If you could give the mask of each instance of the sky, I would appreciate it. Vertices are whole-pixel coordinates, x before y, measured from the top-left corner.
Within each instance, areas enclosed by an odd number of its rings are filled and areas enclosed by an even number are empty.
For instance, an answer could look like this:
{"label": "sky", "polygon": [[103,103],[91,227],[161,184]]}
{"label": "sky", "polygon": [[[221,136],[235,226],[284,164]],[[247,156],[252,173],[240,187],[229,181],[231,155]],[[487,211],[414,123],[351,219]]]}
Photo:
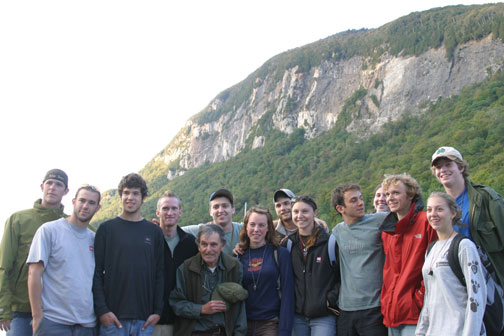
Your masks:
{"label": "sky", "polygon": [[0,172],[5,189],[0,194],[0,235],[3,230],[3,224],[12,212],[30,207],[41,194],[40,185],[48,169],[59,168],[68,173],[70,193],[64,198],[66,213],[72,212],[71,200],[77,188],[84,183],[94,184],[103,191],[117,187],[121,177],[131,172],[137,172],[169,143],[189,118],[203,109],[221,91],[239,82],[273,56],[348,29],[375,28],[412,12],[448,5],[486,3],[448,0],[399,1],[269,0],[241,1],[237,0],[191,1],[1,1],[0,6]]}

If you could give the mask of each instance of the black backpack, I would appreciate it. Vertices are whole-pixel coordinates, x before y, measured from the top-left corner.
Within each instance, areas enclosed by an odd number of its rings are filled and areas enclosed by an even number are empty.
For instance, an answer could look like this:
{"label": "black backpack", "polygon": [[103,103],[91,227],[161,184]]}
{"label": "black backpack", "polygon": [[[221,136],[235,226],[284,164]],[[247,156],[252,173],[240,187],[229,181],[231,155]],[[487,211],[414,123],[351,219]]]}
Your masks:
{"label": "black backpack", "polygon": [[[485,326],[487,336],[500,336],[504,335],[504,297],[502,287],[499,285],[494,267],[490,262],[486,254],[479,248],[477,248],[482,264],[483,273],[486,281],[487,293],[487,299],[483,322]],[[466,288],[466,282],[458,257],[459,246],[461,241],[469,238],[462,234],[458,233],[453,239],[450,245],[447,256],[449,266],[462,285]],[[429,253],[436,242],[432,242],[427,249],[427,256]]]}

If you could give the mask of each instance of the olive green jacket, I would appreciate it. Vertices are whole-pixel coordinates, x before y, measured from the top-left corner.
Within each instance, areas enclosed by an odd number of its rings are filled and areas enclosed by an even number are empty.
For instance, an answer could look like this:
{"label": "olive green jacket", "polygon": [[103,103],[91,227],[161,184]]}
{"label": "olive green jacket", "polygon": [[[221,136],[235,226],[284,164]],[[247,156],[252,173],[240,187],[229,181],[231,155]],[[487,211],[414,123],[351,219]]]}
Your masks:
{"label": "olive green jacket", "polygon": [[504,287],[504,199],[494,190],[490,187],[476,184],[466,180],[466,185],[468,194],[469,202],[470,231],[476,244],[481,247],[488,256],[498,276],[500,282]]}
{"label": "olive green jacket", "polygon": [[5,225],[3,236],[0,246],[0,319],[12,319],[12,312],[31,312],[27,285],[28,269],[26,262],[32,240],[36,231],[43,223],[55,220],[66,216],[63,212],[63,206],[57,209],[46,208],[41,205],[41,198],[34,203],[33,208],[17,212],[10,216]]}

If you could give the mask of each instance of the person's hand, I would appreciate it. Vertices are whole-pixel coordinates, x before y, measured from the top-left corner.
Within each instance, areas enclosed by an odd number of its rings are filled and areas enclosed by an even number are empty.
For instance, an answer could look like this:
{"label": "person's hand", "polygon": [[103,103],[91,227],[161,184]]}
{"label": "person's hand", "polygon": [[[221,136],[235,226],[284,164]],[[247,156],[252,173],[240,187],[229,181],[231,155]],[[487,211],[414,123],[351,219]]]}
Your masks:
{"label": "person's hand", "polygon": [[151,314],[147,319],[144,325],[142,326],[142,330],[145,330],[148,325],[150,325],[154,326],[158,323],[160,319],[160,315],[156,314]]}
{"label": "person's hand", "polygon": [[41,321],[43,316],[33,316],[32,321],[32,327],[33,333],[35,336],[35,333]]}
{"label": "person's hand", "polygon": [[122,328],[122,326],[118,319],[117,318],[114,313],[110,312],[104,314],[99,317],[100,323],[105,326],[109,326],[113,324],[114,324],[118,327],[116,328]]}
{"label": "person's hand", "polygon": [[226,311],[227,307],[225,302],[220,300],[212,300],[203,305],[201,309],[201,314],[209,315],[218,313]]}
{"label": "person's hand", "polygon": [[160,226],[160,221],[156,218],[152,218],[152,220],[151,221],[155,224],[159,226]]}
{"label": "person's hand", "polygon": [[326,222],[324,220],[317,218],[314,219],[317,224],[324,228],[324,229],[328,234],[329,230],[329,229]]}
{"label": "person's hand", "polygon": [[238,256],[239,255],[243,255],[244,251],[243,250],[240,246],[240,243],[237,243],[232,251],[233,254]]}
{"label": "person's hand", "polygon": [[0,330],[2,331],[6,331],[6,332],[10,330],[10,326],[11,320],[9,319],[4,319],[0,320]]}

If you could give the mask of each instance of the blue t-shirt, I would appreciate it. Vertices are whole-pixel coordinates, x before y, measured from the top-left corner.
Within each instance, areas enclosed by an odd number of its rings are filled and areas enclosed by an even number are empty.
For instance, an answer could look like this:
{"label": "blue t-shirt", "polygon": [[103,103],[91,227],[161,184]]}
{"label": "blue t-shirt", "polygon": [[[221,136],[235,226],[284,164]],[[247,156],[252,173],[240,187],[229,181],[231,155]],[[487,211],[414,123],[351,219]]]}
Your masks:
{"label": "blue t-shirt", "polygon": [[469,206],[469,200],[467,190],[467,188],[465,188],[463,193],[456,198],[458,210],[461,210],[462,214],[461,221],[460,219],[460,224],[454,225],[454,230],[468,237],[472,240],[473,238],[470,232]]}

